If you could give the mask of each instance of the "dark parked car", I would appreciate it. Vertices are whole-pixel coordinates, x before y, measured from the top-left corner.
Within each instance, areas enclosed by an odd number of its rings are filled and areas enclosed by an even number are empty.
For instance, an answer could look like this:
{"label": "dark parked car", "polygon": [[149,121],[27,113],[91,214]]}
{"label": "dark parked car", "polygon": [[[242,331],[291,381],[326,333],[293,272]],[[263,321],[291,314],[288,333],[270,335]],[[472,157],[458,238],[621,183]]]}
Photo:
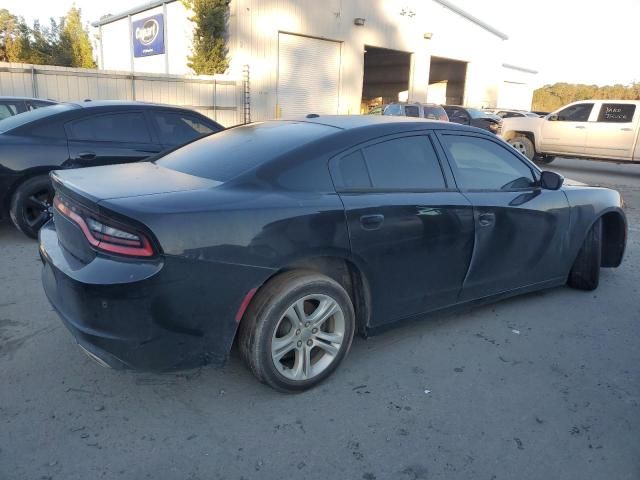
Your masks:
{"label": "dark parked car", "polygon": [[374,334],[397,322],[412,319],[432,311],[477,304],[567,283],[575,288],[594,289],[598,284],[600,267],[618,267],[624,254],[627,228],[620,193],[604,188],[564,185],[560,174],[542,171],[505,142],[482,130],[436,121],[383,116],[315,116],[304,121],[272,121],[233,128],[189,144],[151,162],[52,172],[55,194],[54,219],[40,230],[40,252],[44,263],[43,282],[46,295],[82,348],[100,362],[117,368],[157,369],[178,368],[225,360],[236,337],[242,357],[259,380],[283,391],[304,390],[325,379],[348,353],[354,333]]}
{"label": "dark parked car", "polygon": [[51,216],[53,193],[48,175],[51,170],[62,168],[73,168],[139,161],[192,140],[200,136],[219,131],[224,127],[194,111],[175,107],[134,102],[95,101],[76,103],[63,103],[13,116],[0,121],[0,219],[10,216],[14,224],[24,233],[35,238],[39,229]]}
{"label": "dark parked car", "polygon": [[383,114],[391,116],[403,116],[424,118],[434,120],[449,121],[447,114],[441,105],[433,104],[422,104],[417,102],[411,103],[406,103],[399,102],[395,103],[391,103],[384,108]]}
{"label": "dark parked car", "polygon": [[58,102],[51,100],[47,100],[35,98],[6,96],[0,96],[0,120],[12,116],[39,108],[54,105]]}
{"label": "dark parked car", "polygon": [[501,119],[500,117],[491,113],[478,109],[467,107],[448,105],[443,106],[448,116],[450,122],[477,127],[488,131],[494,134],[498,132]]}

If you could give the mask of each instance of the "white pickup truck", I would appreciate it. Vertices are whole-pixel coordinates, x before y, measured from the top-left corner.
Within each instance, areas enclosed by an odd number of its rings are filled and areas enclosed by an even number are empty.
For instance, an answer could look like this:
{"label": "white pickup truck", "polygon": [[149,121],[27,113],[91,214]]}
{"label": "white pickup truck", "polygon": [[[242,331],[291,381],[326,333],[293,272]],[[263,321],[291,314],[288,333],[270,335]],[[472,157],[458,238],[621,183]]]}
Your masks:
{"label": "white pickup truck", "polygon": [[635,163],[640,163],[640,101],[610,100],[586,100],[572,103],[541,118],[525,117],[506,118],[502,122],[499,135],[510,144],[532,160],[550,163],[556,157],[577,157]]}

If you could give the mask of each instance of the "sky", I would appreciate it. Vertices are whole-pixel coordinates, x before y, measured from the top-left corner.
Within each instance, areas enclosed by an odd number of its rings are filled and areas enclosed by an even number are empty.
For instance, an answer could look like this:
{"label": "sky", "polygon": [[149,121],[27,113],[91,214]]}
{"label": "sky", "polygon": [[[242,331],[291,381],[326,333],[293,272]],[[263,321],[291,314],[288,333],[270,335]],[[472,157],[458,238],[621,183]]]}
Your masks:
{"label": "sky", "polygon": [[[463,9],[508,35],[504,62],[538,71],[536,86],[557,82],[606,84],[640,82],[640,55],[637,50],[640,40],[638,21],[640,17],[640,0],[449,0]],[[44,24],[51,17],[62,17],[72,5],[73,0],[2,0],[2,7],[31,21],[38,16]],[[118,13],[134,6],[145,4],[145,0],[111,0],[104,2],[97,0],[75,0],[75,5],[82,9],[84,21],[94,21],[106,13]]]}

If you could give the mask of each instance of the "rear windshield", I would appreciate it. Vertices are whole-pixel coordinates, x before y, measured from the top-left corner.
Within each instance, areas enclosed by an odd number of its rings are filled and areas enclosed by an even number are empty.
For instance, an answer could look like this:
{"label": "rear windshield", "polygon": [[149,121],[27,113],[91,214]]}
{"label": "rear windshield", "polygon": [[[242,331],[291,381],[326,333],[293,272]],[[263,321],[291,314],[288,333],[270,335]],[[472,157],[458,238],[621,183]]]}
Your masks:
{"label": "rear windshield", "polygon": [[4,133],[34,121],[59,113],[79,108],[81,108],[79,105],[65,103],[67,104],[55,104],[50,106],[39,108],[0,120],[0,133]]}
{"label": "rear windshield", "polygon": [[305,144],[337,131],[335,127],[311,123],[295,122],[265,122],[236,127],[203,138],[171,152],[156,161],[157,165],[184,173],[223,182],[227,181],[257,166]]}

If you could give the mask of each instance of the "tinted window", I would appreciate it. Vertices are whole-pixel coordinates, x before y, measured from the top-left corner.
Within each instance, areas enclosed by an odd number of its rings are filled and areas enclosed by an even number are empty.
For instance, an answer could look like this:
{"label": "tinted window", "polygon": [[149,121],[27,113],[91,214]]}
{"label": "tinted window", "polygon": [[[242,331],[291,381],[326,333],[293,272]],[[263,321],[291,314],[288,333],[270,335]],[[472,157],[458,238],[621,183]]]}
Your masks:
{"label": "tinted window", "polygon": [[54,103],[36,100],[30,100],[26,102],[28,111],[29,110],[33,110],[34,109],[41,108],[49,106],[54,105]]}
{"label": "tinted window", "polygon": [[191,115],[175,112],[154,112],[152,113],[161,136],[162,143],[170,145],[177,145],[186,143],[200,136],[212,133],[214,130],[197,118]]}
{"label": "tinted window", "polygon": [[593,107],[593,103],[589,103],[585,104],[579,104],[568,107],[564,109],[557,113],[557,121],[562,121],[587,122]]}
{"label": "tinted window", "polygon": [[98,141],[123,142],[147,143],[152,142],[147,128],[145,118],[142,112],[132,112],[128,113],[120,113],[97,115],[70,122],[68,129],[69,138],[73,140]]}
{"label": "tinted window", "polygon": [[423,106],[424,114],[424,118],[438,120],[448,121],[448,117],[447,114],[443,108],[438,106]]}
{"label": "tinted window", "polygon": [[371,188],[371,183],[363,155],[360,149],[341,158],[338,164],[338,171],[340,178],[338,182],[340,186],[346,189],[359,188]]}
{"label": "tinted window", "polygon": [[37,109],[7,118],[3,120],[0,120],[0,132],[6,132],[22,126],[34,121],[63,112],[81,108],[80,106],[73,104],[56,104],[58,105],[53,105],[49,108],[43,108]]}
{"label": "tinted window", "polygon": [[635,113],[636,105],[630,104],[622,104],[604,103],[601,107],[597,120],[598,122],[617,123],[628,123],[632,122]]}
{"label": "tinted window", "polygon": [[455,123],[465,124],[469,122],[469,118],[468,114],[464,111],[460,109],[456,108],[446,108],[446,112],[449,118],[449,121]]}
{"label": "tinted window", "polygon": [[364,148],[366,162],[373,187],[383,189],[440,189],[445,188],[444,178],[434,149],[429,139],[423,136],[413,136],[390,140]]}
{"label": "tinted window", "polygon": [[319,124],[290,122],[264,122],[232,128],[201,139],[173,151],[156,161],[158,165],[185,173],[224,182],[237,176],[244,172],[314,140],[339,131],[335,128]]}
{"label": "tinted window", "polygon": [[526,188],[533,186],[535,182],[532,172],[529,167],[514,154],[504,147],[490,140],[477,137],[449,135],[443,135],[443,143],[452,161],[458,185],[461,189],[504,190]]}
{"label": "tinted window", "polygon": [[419,107],[412,105],[407,105],[404,107],[405,111],[405,115],[409,117],[418,117],[420,116],[419,111]]}

